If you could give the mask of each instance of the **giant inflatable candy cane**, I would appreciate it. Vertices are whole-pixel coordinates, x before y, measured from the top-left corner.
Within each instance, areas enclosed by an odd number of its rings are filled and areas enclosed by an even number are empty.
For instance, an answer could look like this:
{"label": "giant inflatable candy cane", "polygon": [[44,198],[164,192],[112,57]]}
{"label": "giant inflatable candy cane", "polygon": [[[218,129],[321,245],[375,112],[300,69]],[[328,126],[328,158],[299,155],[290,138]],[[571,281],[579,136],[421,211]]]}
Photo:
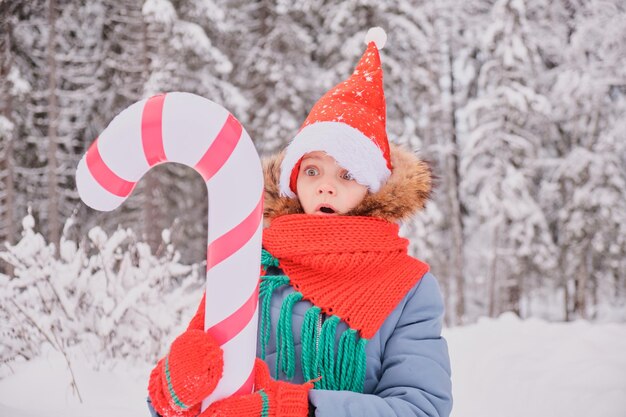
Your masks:
{"label": "giant inflatable candy cane", "polygon": [[207,186],[209,199],[205,329],[218,340],[224,352],[224,374],[215,391],[203,403],[203,409],[212,402],[236,393],[251,393],[253,388],[253,368],[256,346],[258,303],[257,290],[261,248],[263,181],[260,161],[250,137],[235,118],[221,106],[207,99],[188,93],[175,92],[156,96],[136,103],[123,110],[108,126],[90,147],[77,166],[76,180],[79,196],[89,207],[104,211],[113,210],[124,202],[140,179],[151,167],[164,162],[178,162],[193,168],[203,176]]}

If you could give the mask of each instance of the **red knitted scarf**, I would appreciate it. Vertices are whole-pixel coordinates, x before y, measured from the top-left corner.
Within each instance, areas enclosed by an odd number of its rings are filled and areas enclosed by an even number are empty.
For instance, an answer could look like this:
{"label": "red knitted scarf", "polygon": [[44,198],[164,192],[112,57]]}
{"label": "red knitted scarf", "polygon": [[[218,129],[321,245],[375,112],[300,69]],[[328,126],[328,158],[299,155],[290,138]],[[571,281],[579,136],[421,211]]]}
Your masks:
{"label": "red knitted scarf", "polygon": [[409,241],[398,236],[399,226],[386,220],[370,217],[346,216],[321,216],[301,214],[281,216],[273,220],[270,226],[264,230],[263,247],[279,260],[279,266],[290,279],[292,286],[326,314],[338,316],[352,328],[360,331],[362,337],[369,339],[375,334],[388,316],[407,293],[429,269],[428,265],[406,254]]}

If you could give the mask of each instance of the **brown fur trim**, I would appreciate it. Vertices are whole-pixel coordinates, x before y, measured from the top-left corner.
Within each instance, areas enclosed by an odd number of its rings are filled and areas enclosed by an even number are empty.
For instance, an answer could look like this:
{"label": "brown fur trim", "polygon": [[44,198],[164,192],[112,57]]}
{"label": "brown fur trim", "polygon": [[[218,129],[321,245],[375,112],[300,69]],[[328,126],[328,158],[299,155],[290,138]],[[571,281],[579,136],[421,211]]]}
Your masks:
{"label": "brown fur trim", "polygon": [[298,199],[293,199],[288,197],[280,196],[279,186],[280,170],[281,165],[284,158],[284,150],[278,154],[263,159],[262,161],[264,176],[264,185],[265,189],[264,196],[264,218],[267,222],[278,216],[289,214],[304,213]]}
{"label": "brown fur trim", "polygon": [[[408,219],[419,211],[423,209],[430,196],[432,189],[432,174],[429,166],[410,151],[390,143],[393,170],[390,177],[377,193],[368,193],[360,205],[345,215],[369,216],[382,218],[392,222]],[[264,159],[263,163],[265,186],[265,198],[264,217],[267,222],[278,216],[287,214],[304,213],[298,200],[280,196],[278,184],[280,175],[280,168],[283,158],[282,152],[277,155]]]}

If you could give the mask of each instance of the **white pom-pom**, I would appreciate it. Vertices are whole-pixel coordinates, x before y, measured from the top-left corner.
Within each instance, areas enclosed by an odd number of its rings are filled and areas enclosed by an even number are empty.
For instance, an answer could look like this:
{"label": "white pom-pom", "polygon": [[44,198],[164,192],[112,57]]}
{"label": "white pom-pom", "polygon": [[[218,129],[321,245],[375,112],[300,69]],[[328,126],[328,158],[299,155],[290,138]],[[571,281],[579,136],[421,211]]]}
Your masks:
{"label": "white pom-pom", "polygon": [[371,42],[374,42],[379,50],[383,49],[385,45],[387,39],[387,35],[384,29],[380,27],[373,27],[368,30],[365,39],[366,46]]}

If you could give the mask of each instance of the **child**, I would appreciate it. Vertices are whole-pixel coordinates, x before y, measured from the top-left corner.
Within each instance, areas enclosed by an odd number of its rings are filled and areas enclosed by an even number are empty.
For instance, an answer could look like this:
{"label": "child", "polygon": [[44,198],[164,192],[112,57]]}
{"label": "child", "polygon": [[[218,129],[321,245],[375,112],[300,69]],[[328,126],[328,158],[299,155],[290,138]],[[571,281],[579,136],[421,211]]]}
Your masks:
{"label": "child", "polygon": [[[268,226],[264,231],[258,341],[254,393],[230,397],[212,404],[201,416],[339,417],[348,416],[448,416],[452,406],[449,357],[446,342],[441,336],[443,305],[439,288],[427,265],[407,254],[408,240],[398,237],[398,223],[423,208],[431,190],[430,169],[410,152],[388,144],[385,126],[386,117],[379,49],[385,40],[370,41],[372,29],[367,36],[367,49],[352,75],[325,94],[315,105],[303,126],[284,153],[265,162],[265,219]],[[211,393],[222,374],[221,348],[203,331],[204,299],[186,332],[174,341],[168,355],[157,364],[150,377],[149,394],[155,410],[162,416],[194,416],[200,413],[200,401]]]}

